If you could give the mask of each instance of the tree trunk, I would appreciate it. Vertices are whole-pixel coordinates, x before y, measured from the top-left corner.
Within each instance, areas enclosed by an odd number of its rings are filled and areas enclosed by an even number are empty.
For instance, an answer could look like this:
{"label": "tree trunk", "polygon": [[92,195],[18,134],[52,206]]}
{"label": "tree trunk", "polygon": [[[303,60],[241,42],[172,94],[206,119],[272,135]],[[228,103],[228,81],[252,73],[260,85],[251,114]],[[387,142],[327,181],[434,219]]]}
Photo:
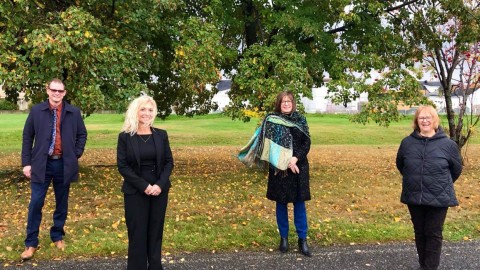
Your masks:
{"label": "tree trunk", "polygon": [[244,2],[245,27],[245,36],[247,48],[248,47],[258,42],[257,27],[257,22],[255,18],[257,12],[252,0],[248,0]]}

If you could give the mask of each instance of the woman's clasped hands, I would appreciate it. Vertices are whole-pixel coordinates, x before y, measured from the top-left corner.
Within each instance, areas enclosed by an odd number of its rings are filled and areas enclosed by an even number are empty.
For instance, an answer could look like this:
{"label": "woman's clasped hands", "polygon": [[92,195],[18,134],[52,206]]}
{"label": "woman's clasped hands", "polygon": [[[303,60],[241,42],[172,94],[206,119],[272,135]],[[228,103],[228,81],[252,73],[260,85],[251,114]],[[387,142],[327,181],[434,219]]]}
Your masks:
{"label": "woman's clasped hands", "polygon": [[146,195],[152,196],[156,196],[160,195],[161,191],[161,189],[158,185],[154,184],[156,185],[148,185],[148,187],[144,191]]}

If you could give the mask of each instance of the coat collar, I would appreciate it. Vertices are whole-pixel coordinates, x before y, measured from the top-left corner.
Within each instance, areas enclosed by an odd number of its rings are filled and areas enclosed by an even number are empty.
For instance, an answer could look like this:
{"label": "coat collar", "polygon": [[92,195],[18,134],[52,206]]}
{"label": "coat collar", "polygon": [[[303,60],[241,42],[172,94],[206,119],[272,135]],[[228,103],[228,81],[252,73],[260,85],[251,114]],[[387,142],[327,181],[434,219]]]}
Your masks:
{"label": "coat collar", "polygon": [[415,139],[424,140],[434,140],[443,138],[448,137],[444,132],[442,128],[440,127],[439,127],[436,133],[431,137],[424,137],[419,134],[419,132],[415,131],[412,132],[410,136],[414,137]]}
{"label": "coat collar", "polygon": [[[71,105],[67,102],[66,101],[62,101],[62,112],[72,111]],[[39,104],[41,110],[50,110],[50,105],[48,99],[47,100]]]}

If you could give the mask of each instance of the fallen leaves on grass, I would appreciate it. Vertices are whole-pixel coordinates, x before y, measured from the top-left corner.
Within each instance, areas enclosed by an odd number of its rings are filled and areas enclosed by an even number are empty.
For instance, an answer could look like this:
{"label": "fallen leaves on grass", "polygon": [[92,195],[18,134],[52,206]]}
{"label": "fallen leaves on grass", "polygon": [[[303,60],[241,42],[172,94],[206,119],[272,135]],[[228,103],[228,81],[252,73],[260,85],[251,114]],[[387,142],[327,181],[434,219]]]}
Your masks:
{"label": "fallen leaves on grass", "polygon": [[[168,251],[215,250],[247,248],[258,248],[276,242],[275,204],[265,198],[267,173],[247,168],[234,157],[238,148],[234,147],[177,147],[172,149],[175,161],[166,219],[164,249]],[[310,228],[309,236],[314,242],[327,244],[336,241],[353,242],[358,243],[362,233],[370,232],[378,237],[394,237],[396,228],[400,226],[411,228],[407,208],[399,202],[401,180],[394,163],[397,146],[372,147],[368,146],[314,146],[308,156],[310,163],[310,183],[312,198],[307,204]],[[125,255],[127,239],[123,207],[123,195],[120,190],[123,181],[116,168],[115,149],[88,150],[81,159],[80,181],[72,185],[70,197],[70,211],[66,227],[69,247],[62,256],[98,256],[116,254]],[[2,180],[0,201],[0,246],[8,247],[0,251],[0,259],[17,257],[22,248],[30,193],[28,181],[14,177]],[[453,208],[449,213],[448,223],[475,219],[480,208],[478,172],[480,168],[480,151],[474,151],[478,146],[474,145],[463,175],[455,184],[461,207]],[[47,196],[41,228],[41,241],[48,241],[48,233],[55,204],[51,189]],[[20,170],[19,162],[20,157],[16,154],[0,158],[0,166]],[[50,247],[46,246],[37,256],[43,258],[56,258]],[[377,231],[376,224],[390,224],[392,231]],[[470,239],[480,234],[480,228],[474,227],[473,232],[464,237]]]}

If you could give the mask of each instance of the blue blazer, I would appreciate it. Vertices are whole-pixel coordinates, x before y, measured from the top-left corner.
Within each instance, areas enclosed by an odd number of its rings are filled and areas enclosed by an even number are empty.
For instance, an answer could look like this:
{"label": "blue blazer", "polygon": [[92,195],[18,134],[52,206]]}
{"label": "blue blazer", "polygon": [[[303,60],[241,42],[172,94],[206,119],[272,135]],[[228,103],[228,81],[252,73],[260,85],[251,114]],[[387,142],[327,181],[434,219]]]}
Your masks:
{"label": "blue blazer", "polygon": [[[138,141],[134,138],[129,133],[121,132],[118,137],[117,152],[117,163],[118,169],[124,180],[122,187],[122,192],[126,194],[134,194],[138,192],[144,192],[149,183],[141,177],[141,162]],[[157,155],[156,161],[157,165],[156,175],[157,179],[156,184],[162,189],[162,193],[170,188],[171,183],[169,178],[172,172],[174,166],[172,153],[169,143],[167,132],[164,130],[155,128],[151,128],[152,133],[152,137],[154,141]]]}
{"label": "blue blazer", "polygon": [[[45,179],[46,163],[47,163],[49,146],[51,141],[53,120],[48,100],[32,107],[26,121],[23,132],[22,150],[21,157],[23,166],[32,165],[31,178],[32,182],[43,183]],[[63,101],[61,120],[61,125],[62,151],[64,167],[64,183],[68,183],[78,180],[78,160],[83,154],[87,138],[87,131],[79,108],[78,108]]]}

